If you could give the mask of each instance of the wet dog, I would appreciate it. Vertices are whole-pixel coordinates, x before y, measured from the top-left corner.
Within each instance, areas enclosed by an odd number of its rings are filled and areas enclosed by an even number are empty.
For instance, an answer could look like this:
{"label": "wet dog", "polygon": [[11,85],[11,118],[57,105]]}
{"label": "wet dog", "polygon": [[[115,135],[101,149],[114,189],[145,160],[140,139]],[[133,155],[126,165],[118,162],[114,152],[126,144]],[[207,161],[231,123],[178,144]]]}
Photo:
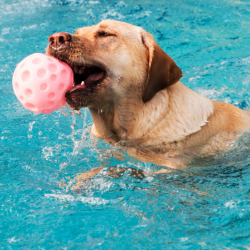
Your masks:
{"label": "wet dog", "polygon": [[88,107],[91,113],[94,124],[91,132],[96,136],[112,144],[120,142],[130,155],[144,162],[150,162],[174,168],[184,168],[194,159],[201,157],[212,157],[220,152],[230,149],[231,143],[245,130],[250,129],[250,116],[245,112],[230,104],[210,100],[187,88],[179,81],[182,76],[182,71],[176,64],[159,46],[154,40],[152,36],[141,28],[127,23],[111,20],[106,20],[94,26],[81,28],[77,30],[76,34],[62,33],[55,33],[49,37],[49,44],[47,48],[47,54],[67,63],[74,71],[75,86],[66,93],[66,100],[73,109],[78,110],[84,107]]}

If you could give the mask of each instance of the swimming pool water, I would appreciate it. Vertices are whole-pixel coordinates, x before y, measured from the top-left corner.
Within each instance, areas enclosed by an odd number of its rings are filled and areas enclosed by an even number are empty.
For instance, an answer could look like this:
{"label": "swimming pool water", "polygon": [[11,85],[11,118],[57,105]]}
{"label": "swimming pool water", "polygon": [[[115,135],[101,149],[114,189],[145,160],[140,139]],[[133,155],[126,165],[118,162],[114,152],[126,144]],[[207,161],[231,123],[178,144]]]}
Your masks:
{"label": "swimming pool water", "polygon": [[113,149],[102,142],[90,137],[88,130],[92,123],[90,113],[82,108],[83,121],[79,116],[65,115],[58,111],[48,115],[36,115],[23,108],[14,95],[11,81],[13,72],[17,63],[30,54],[38,52],[44,53],[49,35],[58,31],[73,32],[79,27],[95,24],[104,19],[110,18],[128,22],[142,27],[153,34],[160,46],[172,57],[183,72],[182,82],[192,89],[214,100],[224,101],[245,109],[250,106],[249,90],[250,78],[250,2],[231,0],[224,1],[210,0],[157,0],[153,1],[111,0],[51,0],[0,0],[0,133],[0,249],[7,249],[250,249],[250,178],[249,135],[246,134],[235,149],[219,161],[210,163],[209,167],[198,167],[145,178],[141,180],[131,177],[128,171],[118,179],[107,177],[105,171],[94,177],[77,193],[71,191],[76,175],[103,165],[107,167],[117,165],[126,169],[132,167],[149,171],[160,168],[151,164],[143,164],[128,157],[123,162],[112,157]]}

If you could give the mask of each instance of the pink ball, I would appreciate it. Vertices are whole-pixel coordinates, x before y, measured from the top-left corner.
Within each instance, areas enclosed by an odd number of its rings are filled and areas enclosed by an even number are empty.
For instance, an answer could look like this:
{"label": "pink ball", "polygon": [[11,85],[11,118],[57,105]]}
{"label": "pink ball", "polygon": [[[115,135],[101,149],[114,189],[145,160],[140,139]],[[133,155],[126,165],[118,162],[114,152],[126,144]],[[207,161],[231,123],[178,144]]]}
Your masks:
{"label": "pink ball", "polygon": [[54,58],[40,53],[36,53],[27,57],[18,64],[14,72],[12,81],[15,94],[19,100],[25,108],[36,113],[42,113],[49,114],[59,108],[66,103],[65,96],[66,91],[72,88],[74,79],[73,72],[69,65]]}

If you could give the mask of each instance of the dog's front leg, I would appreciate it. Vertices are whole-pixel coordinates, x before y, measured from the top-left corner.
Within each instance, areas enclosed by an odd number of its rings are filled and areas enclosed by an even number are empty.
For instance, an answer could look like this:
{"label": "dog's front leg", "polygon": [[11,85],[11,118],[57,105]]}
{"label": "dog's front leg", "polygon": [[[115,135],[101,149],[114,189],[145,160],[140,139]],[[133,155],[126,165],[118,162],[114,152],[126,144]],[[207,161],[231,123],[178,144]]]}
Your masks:
{"label": "dog's front leg", "polygon": [[[120,178],[125,172],[129,175],[135,178],[142,179],[146,177],[147,175],[143,170],[139,169],[131,168],[132,167],[124,168],[117,168],[117,166],[112,166],[114,167],[109,167],[107,170],[107,176],[110,176],[116,179]],[[81,189],[84,185],[87,185],[87,181],[89,180],[98,174],[104,167],[100,167],[89,171],[85,173],[80,174],[75,178],[76,182],[76,184],[70,189],[73,191],[77,191]]]}
{"label": "dog's front leg", "polygon": [[81,189],[84,185],[86,182],[87,181],[98,174],[104,167],[100,167],[100,168],[93,169],[87,172],[77,175],[77,177],[73,178],[76,180],[76,184],[71,188],[72,191],[76,191]]}

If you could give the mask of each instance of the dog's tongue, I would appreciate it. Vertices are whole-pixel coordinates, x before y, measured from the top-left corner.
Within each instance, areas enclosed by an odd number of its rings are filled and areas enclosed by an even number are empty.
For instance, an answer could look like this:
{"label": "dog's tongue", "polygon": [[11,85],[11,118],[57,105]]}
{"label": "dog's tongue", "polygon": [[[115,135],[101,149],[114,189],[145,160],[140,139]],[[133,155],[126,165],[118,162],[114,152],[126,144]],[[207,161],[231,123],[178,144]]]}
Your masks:
{"label": "dog's tongue", "polygon": [[71,92],[76,90],[79,89],[85,89],[91,87],[91,84],[93,84],[98,81],[104,77],[104,72],[97,72],[99,73],[94,73],[90,75],[85,79],[84,84],[79,84],[72,88],[71,91]]}
{"label": "dog's tongue", "polygon": [[85,79],[85,83],[88,83],[86,84],[90,83],[95,82],[99,80],[104,76],[104,72],[97,72],[99,73],[95,73],[90,75]]}

